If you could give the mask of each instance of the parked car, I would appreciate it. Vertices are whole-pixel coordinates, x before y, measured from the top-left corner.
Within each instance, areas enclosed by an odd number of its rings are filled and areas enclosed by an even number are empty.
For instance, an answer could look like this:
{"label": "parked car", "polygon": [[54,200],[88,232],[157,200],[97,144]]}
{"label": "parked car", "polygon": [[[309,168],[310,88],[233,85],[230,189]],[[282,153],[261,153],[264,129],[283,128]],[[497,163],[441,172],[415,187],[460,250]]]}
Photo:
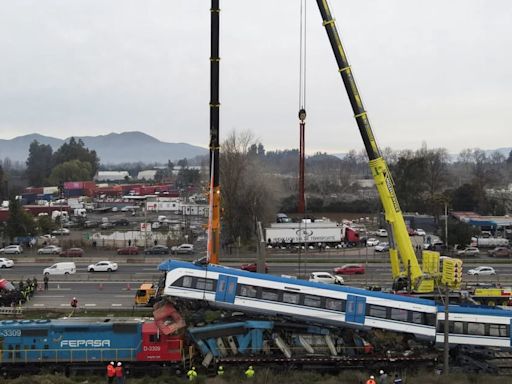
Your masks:
{"label": "parked car", "polygon": [[[251,272],[257,272],[257,263],[250,263],[248,264],[243,264],[240,268],[240,269]],[[268,273],[268,265],[266,262],[264,266],[265,272],[266,273]]]}
{"label": "parked car", "polygon": [[426,236],[426,232],[423,229],[417,228],[414,232],[415,235],[420,236]]}
{"label": "parked car", "polygon": [[37,254],[59,254],[62,250],[62,248],[55,245],[48,245],[44,247],[37,250]]}
{"label": "parked car", "polygon": [[510,257],[512,254],[512,250],[506,247],[497,247],[492,250],[489,251],[489,255],[495,257]]}
{"label": "parked car", "polygon": [[480,266],[473,269],[470,269],[468,272],[469,275],[479,276],[480,275],[496,275],[496,272],[494,268],[493,267],[485,266]]}
{"label": "parked car", "polygon": [[157,245],[150,248],[144,250],[144,253],[147,254],[169,254],[169,250],[168,247],[161,245]]}
{"label": "parked car", "polygon": [[388,235],[388,233],[386,229],[381,229],[383,228],[376,230],[376,235],[380,237],[387,237]]}
{"label": "parked car", "polygon": [[83,225],[84,228],[94,228],[99,226],[99,223],[96,221],[94,221],[88,220],[84,222]]}
{"label": "parked car", "polygon": [[0,258],[0,268],[10,268],[14,266],[14,261],[10,259],[4,258]]}
{"label": "parked car", "polygon": [[0,254],[21,254],[23,251],[23,249],[21,245],[9,245],[5,247],[0,249]]}
{"label": "parked car", "polygon": [[385,242],[381,242],[383,243],[380,243],[374,248],[376,252],[384,252],[389,251],[389,243]]}
{"label": "parked car", "polygon": [[60,262],[54,264],[50,267],[44,269],[43,272],[44,275],[65,275],[72,274],[76,273],[76,266],[74,262]]}
{"label": "parked car", "polygon": [[60,254],[61,257],[82,257],[84,254],[84,250],[80,248],[68,248],[70,249],[63,250]]}
{"label": "parked car", "polygon": [[368,240],[367,238],[366,245],[369,246],[374,246],[378,245],[380,241],[378,239],[374,238],[369,238]]}
{"label": "parked car", "polygon": [[94,264],[92,264],[88,266],[88,271],[91,272],[110,272],[117,271],[118,267],[117,263],[116,263],[109,261],[101,261]]}
{"label": "parked car", "polygon": [[192,254],[194,251],[194,246],[191,244],[182,244],[178,246],[174,246],[171,248],[171,252],[175,254]]}
{"label": "parked car", "polygon": [[114,224],[110,222],[104,222],[100,224],[100,228],[103,229],[110,229],[114,227]]}
{"label": "parked car", "polygon": [[126,219],[117,219],[119,220],[115,220],[113,223],[114,226],[129,226],[130,224],[130,222]]}
{"label": "parked car", "polygon": [[334,276],[329,273],[325,272],[312,272],[309,277],[309,281],[326,283],[331,284],[340,284],[340,285],[344,284],[344,280],[343,277],[339,276],[338,275]]}
{"label": "parked car", "polygon": [[135,246],[127,246],[129,247],[124,247],[117,249],[117,254],[120,255],[134,255],[139,254],[139,248]]}
{"label": "parked car", "polygon": [[60,228],[51,232],[52,234],[57,236],[60,235],[68,235],[70,234],[70,230],[66,228]]}
{"label": "parked car", "polygon": [[475,256],[479,255],[479,249],[475,247],[466,247],[465,249],[457,251],[457,254],[460,256]]}
{"label": "parked car", "polygon": [[365,272],[365,265],[363,264],[346,264],[342,266],[334,268],[333,271],[336,274],[347,274],[345,275],[354,274],[364,274]]}

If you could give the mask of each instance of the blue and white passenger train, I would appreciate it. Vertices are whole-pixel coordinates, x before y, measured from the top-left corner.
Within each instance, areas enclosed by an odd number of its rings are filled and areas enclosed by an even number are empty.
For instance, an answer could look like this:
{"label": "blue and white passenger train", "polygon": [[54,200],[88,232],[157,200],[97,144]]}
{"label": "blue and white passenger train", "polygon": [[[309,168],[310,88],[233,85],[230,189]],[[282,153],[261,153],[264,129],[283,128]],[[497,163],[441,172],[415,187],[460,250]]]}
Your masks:
{"label": "blue and white passenger train", "polygon": [[[326,284],[250,272],[211,264],[208,265],[172,260],[160,264],[159,269],[167,272],[163,295],[175,298],[208,302],[210,306],[260,315],[282,316],[326,325],[370,329],[380,329],[411,334],[418,338],[433,342],[442,343],[444,339],[444,307],[436,305],[435,301],[343,286]],[[449,335],[450,344],[458,344],[507,348],[511,347],[512,312],[484,307],[449,305]]]}

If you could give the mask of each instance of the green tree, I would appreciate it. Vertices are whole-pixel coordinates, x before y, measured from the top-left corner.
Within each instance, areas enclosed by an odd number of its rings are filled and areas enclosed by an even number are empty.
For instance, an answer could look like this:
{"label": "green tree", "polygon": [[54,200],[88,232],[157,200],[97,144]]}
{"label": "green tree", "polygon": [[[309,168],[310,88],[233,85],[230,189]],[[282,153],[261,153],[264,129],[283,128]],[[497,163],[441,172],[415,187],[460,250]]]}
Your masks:
{"label": "green tree", "polygon": [[[450,244],[468,245],[471,241],[471,237],[476,236],[479,231],[475,228],[465,223],[452,219],[448,219],[448,240]],[[445,234],[444,230],[443,230],[440,237],[446,244]]]}
{"label": "green tree", "polygon": [[36,139],[30,144],[29,151],[29,156],[26,162],[26,174],[30,185],[35,186],[42,186],[46,184],[47,179],[51,173],[53,161],[52,159],[53,153],[52,147],[50,145],[40,144]]}
{"label": "green tree", "polygon": [[45,234],[50,233],[55,229],[56,229],[56,225],[53,221],[49,215],[42,215],[44,216],[39,216],[37,220],[37,226],[39,230],[39,233]]}
{"label": "green tree", "polygon": [[96,151],[87,149],[80,138],[77,142],[73,136],[68,142],[63,144],[54,154],[53,158],[55,166],[74,160],[80,160],[78,161],[89,163],[91,167],[90,175],[88,179],[90,179],[95,175],[98,170],[99,166],[99,159],[96,153]]}
{"label": "green tree", "polygon": [[185,188],[189,185],[197,185],[199,184],[201,179],[199,170],[186,168],[183,168],[179,170],[176,180],[176,185],[181,188]]}
{"label": "green tree", "polygon": [[426,160],[422,157],[417,157],[409,151],[401,155],[396,163],[391,169],[395,182],[395,190],[401,207],[404,212],[424,212],[426,207],[424,194],[426,189],[425,178]]}
{"label": "green tree", "polygon": [[73,181],[90,180],[94,174],[92,168],[91,163],[87,162],[83,162],[75,159],[60,164],[54,167],[50,176],[50,181],[55,185],[60,185],[67,181]]}
{"label": "green tree", "polygon": [[473,211],[477,209],[479,200],[479,189],[472,184],[466,183],[458,188],[451,192],[451,198],[453,210],[458,211]]}
{"label": "green tree", "polygon": [[33,236],[37,234],[36,225],[34,220],[32,216],[22,208],[19,201],[15,197],[11,197],[9,204],[9,217],[6,228],[6,233],[10,240],[13,241],[15,237]]}

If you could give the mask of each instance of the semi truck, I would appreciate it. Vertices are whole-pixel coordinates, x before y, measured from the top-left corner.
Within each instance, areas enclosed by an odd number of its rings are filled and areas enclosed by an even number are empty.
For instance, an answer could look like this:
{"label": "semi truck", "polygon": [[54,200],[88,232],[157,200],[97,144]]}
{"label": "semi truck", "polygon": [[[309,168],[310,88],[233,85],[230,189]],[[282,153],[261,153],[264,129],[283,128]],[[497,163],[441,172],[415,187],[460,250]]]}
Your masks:
{"label": "semi truck", "polygon": [[265,228],[265,236],[268,244],[282,244],[317,243],[338,244],[343,242],[352,244],[359,243],[359,235],[356,230],[344,224],[339,224],[335,222],[321,220],[317,222],[277,223],[272,223],[269,228]]}
{"label": "semi truck", "polygon": [[509,246],[509,240],[504,238],[498,238],[490,237],[486,238],[482,237],[472,237],[471,240],[471,246],[478,247],[483,247],[492,248],[500,246]]}

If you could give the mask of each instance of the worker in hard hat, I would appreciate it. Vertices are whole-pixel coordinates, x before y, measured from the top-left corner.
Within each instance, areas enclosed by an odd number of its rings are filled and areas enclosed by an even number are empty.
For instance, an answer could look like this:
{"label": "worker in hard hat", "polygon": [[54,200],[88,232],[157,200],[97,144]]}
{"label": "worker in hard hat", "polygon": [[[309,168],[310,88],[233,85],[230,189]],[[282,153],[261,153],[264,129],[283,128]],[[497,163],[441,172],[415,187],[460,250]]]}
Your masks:
{"label": "worker in hard hat", "polygon": [[255,373],[255,372],[252,366],[249,366],[247,370],[245,371],[245,375],[247,379],[252,379]]}
{"label": "worker in hard hat", "polygon": [[217,370],[217,375],[219,376],[223,376],[224,374],[224,370],[223,366],[219,366]]}
{"label": "worker in hard hat", "polygon": [[375,378],[372,374],[369,379],[366,382],[366,384],[377,384],[375,380]]}
{"label": "worker in hard hat", "polygon": [[196,369],[194,366],[187,372],[187,376],[189,380],[190,381],[195,381],[197,378],[197,374]]}

